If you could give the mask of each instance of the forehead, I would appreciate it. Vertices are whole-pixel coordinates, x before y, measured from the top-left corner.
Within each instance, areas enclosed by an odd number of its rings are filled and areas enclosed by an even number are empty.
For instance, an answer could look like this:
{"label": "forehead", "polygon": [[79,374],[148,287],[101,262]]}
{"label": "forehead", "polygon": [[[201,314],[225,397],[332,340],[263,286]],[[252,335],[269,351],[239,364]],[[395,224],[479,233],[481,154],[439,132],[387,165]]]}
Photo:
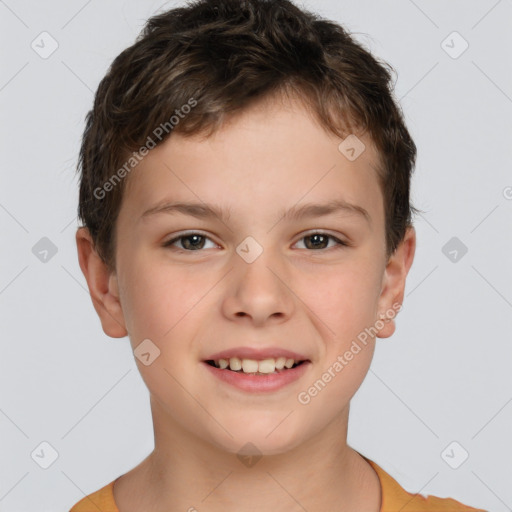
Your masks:
{"label": "forehead", "polygon": [[168,199],[197,203],[220,204],[228,211],[237,213],[247,207],[253,214],[276,213],[286,207],[323,200],[343,200],[367,210],[372,218],[383,214],[381,193],[377,178],[378,154],[372,141],[366,133],[343,139],[323,129],[301,102],[292,100],[283,101],[274,99],[260,102],[227,118],[220,128],[208,137],[201,135],[184,136],[177,132],[149,152],[130,174],[122,204],[139,218],[144,212]]}

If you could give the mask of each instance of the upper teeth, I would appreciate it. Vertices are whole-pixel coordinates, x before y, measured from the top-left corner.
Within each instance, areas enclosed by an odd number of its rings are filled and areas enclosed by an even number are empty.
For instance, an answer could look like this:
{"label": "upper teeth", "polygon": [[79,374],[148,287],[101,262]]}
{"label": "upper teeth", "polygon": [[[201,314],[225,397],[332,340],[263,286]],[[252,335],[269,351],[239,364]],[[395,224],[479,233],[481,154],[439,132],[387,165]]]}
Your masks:
{"label": "upper teeth", "polygon": [[265,359],[260,361],[251,359],[241,359],[237,357],[231,357],[233,358],[214,360],[215,366],[225,370],[229,366],[230,369],[236,371],[241,370],[246,373],[254,373],[258,372],[263,373],[271,373],[276,370],[280,370],[285,367],[288,369],[294,365],[296,361],[290,358],[280,357],[276,359],[272,358]]}

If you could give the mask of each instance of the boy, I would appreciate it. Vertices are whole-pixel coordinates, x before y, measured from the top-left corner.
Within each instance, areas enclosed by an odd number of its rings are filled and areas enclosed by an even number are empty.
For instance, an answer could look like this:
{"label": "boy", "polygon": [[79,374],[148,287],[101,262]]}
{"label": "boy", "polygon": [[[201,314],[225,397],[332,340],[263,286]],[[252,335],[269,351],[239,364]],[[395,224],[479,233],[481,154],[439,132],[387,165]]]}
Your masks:
{"label": "boy", "polygon": [[376,339],[392,336],[403,299],[406,277],[414,259],[415,236],[408,193],[417,150],[391,94],[390,73],[338,25],[301,10],[287,0],[202,0],[151,18],[137,42],[118,56],[99,86],[87,123],[80,154],[81,176],[79,214],[84,223],[76,235],[80,264],[105,333],[112,337],[129,336],[135,360],[150,393],[156,449],[135,468],[74,505],[71,512],[198,511],[366,511],[476,511],[454,500],[409,494],[378,465],[346,445],[349,404],[369,369]]}

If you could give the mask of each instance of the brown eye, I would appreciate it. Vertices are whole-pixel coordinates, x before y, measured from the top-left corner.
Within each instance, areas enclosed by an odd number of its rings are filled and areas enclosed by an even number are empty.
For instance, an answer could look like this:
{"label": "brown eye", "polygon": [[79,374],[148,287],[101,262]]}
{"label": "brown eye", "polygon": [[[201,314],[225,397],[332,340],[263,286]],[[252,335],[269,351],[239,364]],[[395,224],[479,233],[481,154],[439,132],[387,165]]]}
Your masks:
{"label": "brown eye", "polygon": [[313,233],[306,236],[301,239],[306,241],[305,245],[305,249],[320,250],[328,248],[329,239],[335,242],[335,247],[344,246],[348,246],[348,244],[331,235],[326,234],[318,232],[319,233]]}
{"label": "brown eye", "polygon": [[174,238],[168,241],[163,244],[164,247],[173,247],[178,241],[182,245],[175,247],[179,250],[183,250],[191,252],[200,250],[204,248],[206,240],[210,240],[209,238],[199,233],[188,233]]}

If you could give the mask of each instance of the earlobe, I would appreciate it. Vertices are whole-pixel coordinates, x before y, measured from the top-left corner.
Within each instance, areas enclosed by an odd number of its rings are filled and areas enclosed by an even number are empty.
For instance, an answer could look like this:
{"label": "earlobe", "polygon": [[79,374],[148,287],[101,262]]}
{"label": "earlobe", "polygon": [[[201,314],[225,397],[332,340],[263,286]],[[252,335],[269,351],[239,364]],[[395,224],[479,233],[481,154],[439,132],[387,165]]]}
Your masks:
{"label": "earlobe", "polygon": [[403,302],[405,289],[406,279],[414,258],[416,243],[416,236],[414,227],[410,226],[407,230],[403,240],[388,261],[384,272],[383,283],[379,300],[379,321],[377,325],[378,330],[377,337],[382,338],[390,337],[394,333],[396,328],[394,318],[400,309]]}
{"label": "earlobe", "polygon": [[86,279],[93,305],[100,319],[104,332],[109,336],[115,338],[120,338],[127,335],[125,323],[120,301],[116,275],[108,271],[107,266],[96,252],[92,238],[87,228],[82,227],[77,230],[76,239],[79,263],[81,269]]}

